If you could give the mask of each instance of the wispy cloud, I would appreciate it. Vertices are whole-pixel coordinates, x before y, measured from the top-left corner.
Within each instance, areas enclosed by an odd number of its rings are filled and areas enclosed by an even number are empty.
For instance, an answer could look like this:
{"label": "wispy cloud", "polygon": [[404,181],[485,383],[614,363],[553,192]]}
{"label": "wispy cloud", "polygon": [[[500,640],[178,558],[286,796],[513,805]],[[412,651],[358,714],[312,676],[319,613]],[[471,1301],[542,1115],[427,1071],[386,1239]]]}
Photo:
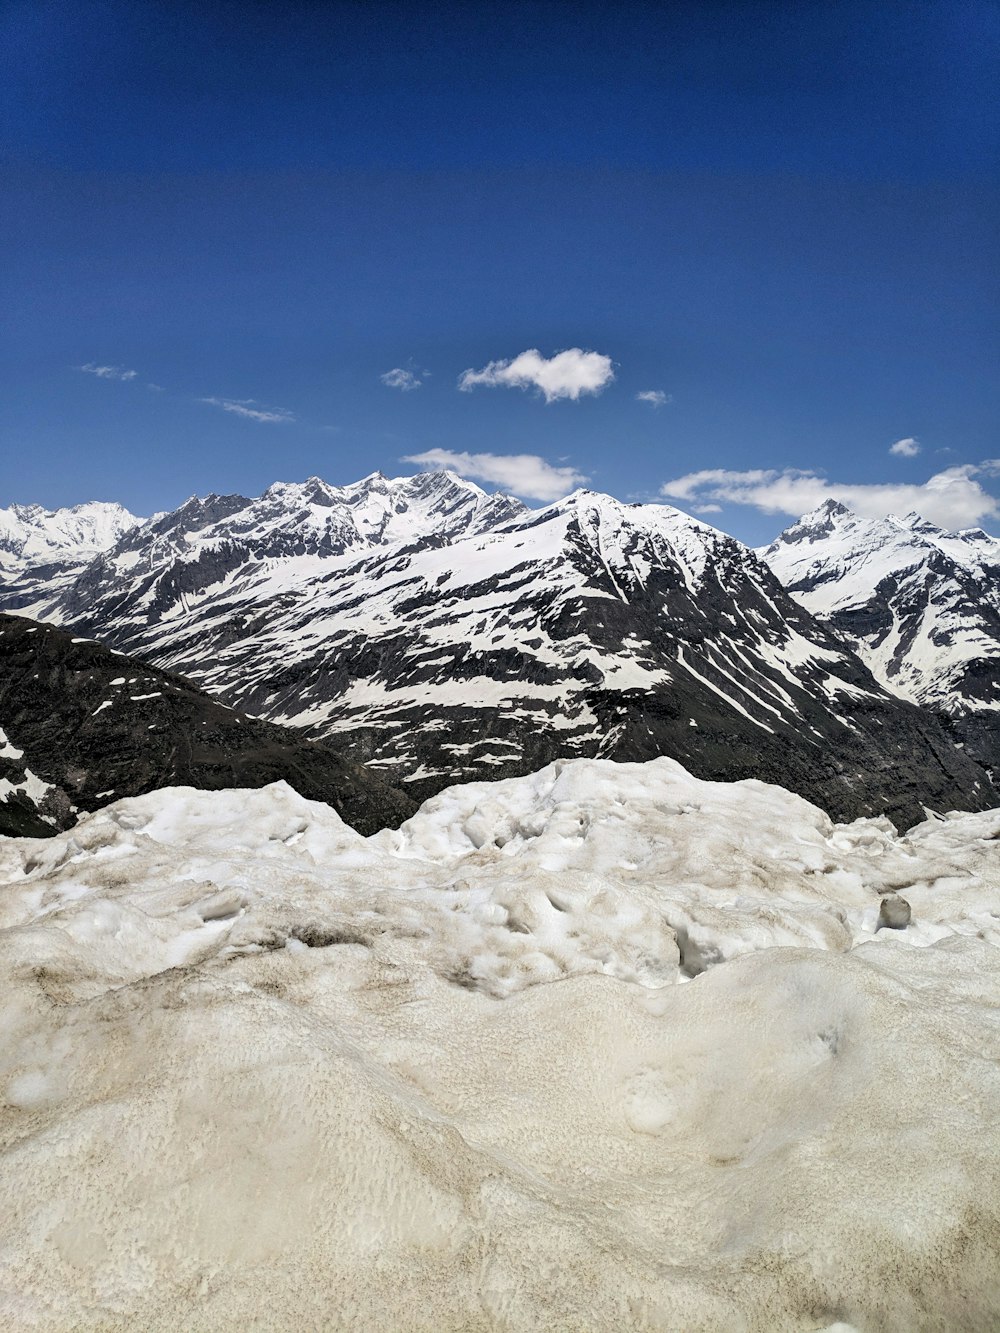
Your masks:
{"label": "wispy cloud", "polygon": [[106,380],[131,381],[138,377],[137,371],[119,366],[107,365],[102,365],[94,363],[88,363],[75,368],[78,370]]}
{"label": "wispy cloud", "polygon": [[548,403],[561,399],[578,400],[582,395],[597,395],[615,379],[611,358],[606,355],[571,347],[547,359],[536,349],[528,349],[512,359],[491,361],[481,370],[468,369],[459,377],[458,386],[461,391],[470,391],[477,387],[493,387],[536,388]]}
{"label": "wispy cloud", "polygon": [[647,390],[638,392],[635,396],[637,401],[648,403],[656,409],[672,401],[671,396],[661,390]]}
{"label": "wispy cloud", "polygon": [[908,458],[916,457],[921,451],[921,447],[919,443],[915,438],[908,437],[899,440],[892,444],[889,449],[889,453],[896,456]]}
{"label": "wispy cloud", "polygon": [[455,452],[442,449],[434,449],[418,454],[405,457],[402,461],[432,468],[452,470],[464,476],[494,484],[519,496],[546,502],[559,499],[589,479],[571,467],[556,467],[537,455],[499,455],[484,453]]}
{"label": "wispy cloud", "polygon": [[785,514],[796,518],[832,497],[867,518],[917,511],[927,519],[948,529],[972,526],[983,519],[1000,517],[1000,504],[976,479],[980,476],[995,476],[1000,470],[999,460],[986,460],[977,465],[963,465],[944,469],[921,484],[872,483],[856,484],[834,482],[815,472],[791,469],[734,471],[714,468],[688,474],[663,484],[661,495],[697,506],[705,513],[707,503],[748,505],[768,514]]}
{"label": "wispy cloud", "polygon": [[197,400],[205,404],[218,407],[225,411],[250,420],[266,423],[288,423],[296,420],[295,414],[290,410],[278,407],[265,407],[253,399],[237,400],[215,397],[205,397]]}
{"label": "wispy cloud", "polygon": [[421,388],[421,379],[410,370],[398,367],[390,370],[379,376],[383,385],[406,392]]}

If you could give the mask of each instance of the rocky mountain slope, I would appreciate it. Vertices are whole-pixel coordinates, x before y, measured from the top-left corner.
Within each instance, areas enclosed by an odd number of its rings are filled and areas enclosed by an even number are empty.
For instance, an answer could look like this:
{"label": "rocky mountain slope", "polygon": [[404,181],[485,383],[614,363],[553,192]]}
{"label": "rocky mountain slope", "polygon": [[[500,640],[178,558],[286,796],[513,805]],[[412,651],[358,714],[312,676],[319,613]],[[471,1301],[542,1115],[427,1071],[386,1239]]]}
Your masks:
{"label": "rocky mountain slope", "polygon": [[184,680],[47,625],[3,613],[0,617],[0,834],[42,836],[73,825],[78,812],[91,811],[115,799],[181,783],[203,788],[258,787],[282,778],[303,795],[332,805],[347,821],[366,834],[402,821],[415,805],[378,774],[349,763],[328,746],[310,742],[293,730],[238,714]]}
{"label": "rocky mountain slope", "polygon": [[875,519],[862,518],[832,499],[802,518],[759,553],[798,602],[832,626],[853,647],[878,680],[900,696],[949,716],[968,753],[1000,773],[1000,540],[978,529],[950,533],[913,514]]}
{"label": "rocky mountain slope", "polygon": [[939,723],[881,688],[849,649],[787,594],[769,569],[740,543],[666,505],[630,505],[587,491],[535,512],[445,472],[392,480],[377,474],[351,487],[333,488],[319,481],[271,487],[260,499],[209,496],[141,525],[93,562],[53,600],[43,588],[33,610],[191,678],[232,705],[331,739],[421,797],[453,781],[525,773],[558,756],[601,756],[625,760],[670,755],[704,778],[756,777],[783,783],[841,817],[887,812],[904,825],[921,817],[923,808],[983,808],[998,799],[980,768],[955,749]]}

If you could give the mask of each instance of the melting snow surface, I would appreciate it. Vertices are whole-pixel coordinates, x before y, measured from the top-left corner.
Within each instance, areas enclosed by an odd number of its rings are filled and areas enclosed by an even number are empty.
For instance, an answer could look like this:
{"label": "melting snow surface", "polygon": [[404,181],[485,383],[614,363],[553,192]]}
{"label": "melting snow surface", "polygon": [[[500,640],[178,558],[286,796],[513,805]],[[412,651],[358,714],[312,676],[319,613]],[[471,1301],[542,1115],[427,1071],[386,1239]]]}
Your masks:
{"label": "melting snow surface", "polygon": [[[281,783],[257,792],[163,791],[117,802],[52,840],[0,840],[0,1326],[37,1329],[747,1330],[993,1328],[1000,1309],[1000,904],[1000,812],[932,819],[900,837],[884,819],[837,825],[803,800],[761,783],[705,784],[664,758],[645,765],[561,761],[528,778],[449,788],[400,829],[365,839]],[[880,902],[894,892],[912,905],[907,929],[878,928]]]}

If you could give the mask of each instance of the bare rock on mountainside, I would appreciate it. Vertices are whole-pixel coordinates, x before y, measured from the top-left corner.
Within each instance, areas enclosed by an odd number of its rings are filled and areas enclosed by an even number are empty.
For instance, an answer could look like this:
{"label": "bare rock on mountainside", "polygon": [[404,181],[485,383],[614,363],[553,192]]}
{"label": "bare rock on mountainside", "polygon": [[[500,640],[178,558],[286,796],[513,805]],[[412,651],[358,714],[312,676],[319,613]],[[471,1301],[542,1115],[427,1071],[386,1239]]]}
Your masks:
{"label": "bare rock on mountainside", "polygon": [[262,721],[226,707],[184,679],[55,628],[0,613],[0,834],[42,837],[73,825],[77,812],[92,811],[116,799],[178,784],[207,789],[259,787],[283,778],[303,796],[330,804],[349,824],[366,834],[401,823],[415,808],[413,801],[378,774],[346,761],[333,747],[306,739],[293,729]]}

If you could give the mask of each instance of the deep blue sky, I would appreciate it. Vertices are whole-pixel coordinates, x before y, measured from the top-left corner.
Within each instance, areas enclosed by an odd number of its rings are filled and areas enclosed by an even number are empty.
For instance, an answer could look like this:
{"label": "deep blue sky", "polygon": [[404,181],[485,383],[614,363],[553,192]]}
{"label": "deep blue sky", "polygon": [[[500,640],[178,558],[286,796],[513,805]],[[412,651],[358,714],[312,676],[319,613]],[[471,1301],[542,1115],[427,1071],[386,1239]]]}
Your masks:
{"label": "deep blue sky", "polygon": [[[700,469],[809,469],[840,483],[922,485],[933,473],[997,456],[1000,143],[994,84],[1000,41],[997,3],[912,3],[493,4],[99,3],[5,2],[0,9],[3,225],[0,234],[0,503],[115,498],[144,514],[207,490],[258,492],[273,480],[317,474],[341,484],[373,470],[412,472],[402,457],[427,451],[538,455],[623,498],[653,498],[663,483]],[[459,373],[537,347],[545,357],[574,346],[612,357],[616,379],[599,395],[554,402],[514,387],[456,390]],[[755,541],[784,526],[766,492],[709,513],[710,521]],[[295,420],[258,422],[202,401],[210,397],[287,410]],[[392,367],[431,374],[407,393],[379,382]],[[1000,532],[989,503],[973,496],[968,518]],[[126,381],[75,369],[88,364],[138,372]],[[894,440],[916,438],[920,454],[889,456]],[[646,389],[672,396],[661,408],[635,400]],[[1000,494],[989,472],[962,483]]]}

